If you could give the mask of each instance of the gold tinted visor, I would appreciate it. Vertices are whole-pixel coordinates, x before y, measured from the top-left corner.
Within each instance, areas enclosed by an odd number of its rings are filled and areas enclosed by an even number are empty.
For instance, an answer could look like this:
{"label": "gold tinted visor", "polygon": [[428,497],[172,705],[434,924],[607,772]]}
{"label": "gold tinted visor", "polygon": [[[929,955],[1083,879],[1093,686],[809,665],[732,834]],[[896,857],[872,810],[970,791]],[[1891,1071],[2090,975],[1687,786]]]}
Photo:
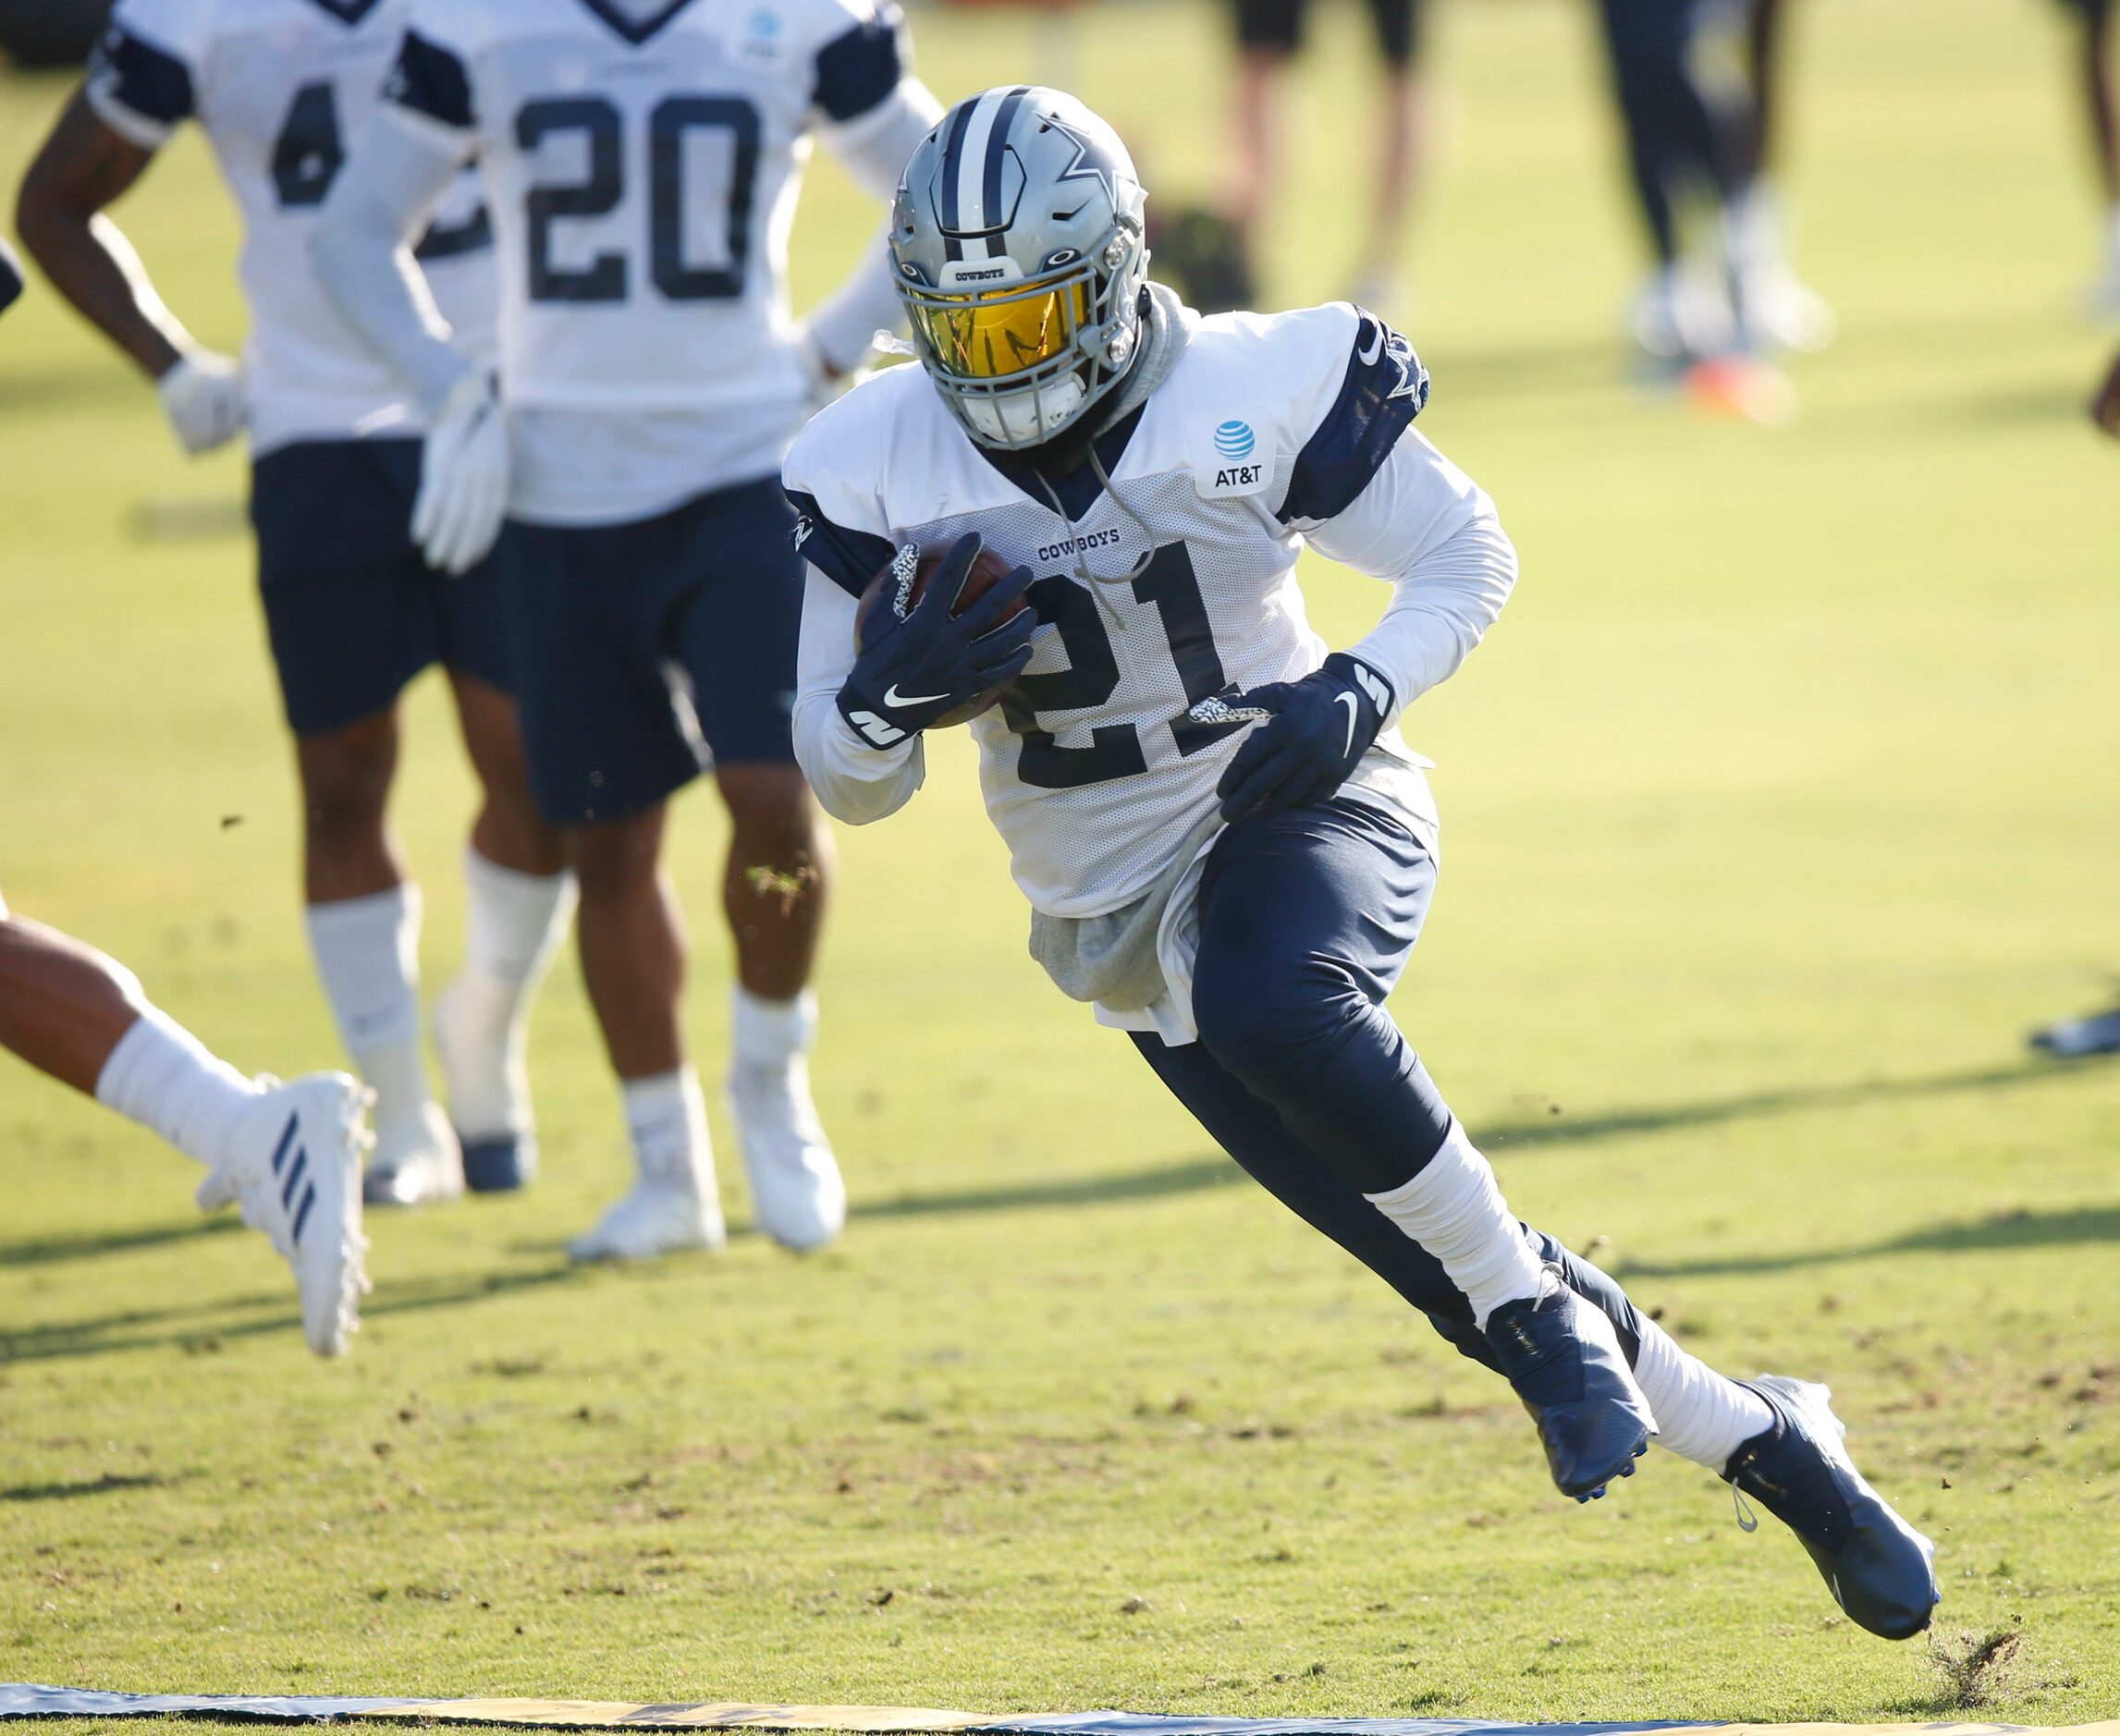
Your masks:
{"label": "gold tinted visor", "polygon": [[1081,279],[1044,291],[1002,300],[1003,292],[958,296],[925,291],[912,312],[937,363],[953,374],[975,378],[994,378],[1017,374],[1065,354],[1089,312],[1089,284]]}

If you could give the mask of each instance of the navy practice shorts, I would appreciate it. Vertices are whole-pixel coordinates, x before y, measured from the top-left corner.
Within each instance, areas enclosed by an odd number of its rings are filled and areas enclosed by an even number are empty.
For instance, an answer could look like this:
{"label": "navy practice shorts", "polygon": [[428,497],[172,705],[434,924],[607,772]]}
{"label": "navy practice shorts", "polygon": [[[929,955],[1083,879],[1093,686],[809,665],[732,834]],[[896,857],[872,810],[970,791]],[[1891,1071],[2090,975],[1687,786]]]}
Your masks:
{"label": "navy practice shorts", "polygon": [[436,662],[509,691],[511,687],[499,569],[492,557],[456,580],[428,567],[410,535],[410,520],[420,475],[421,440],[396,438],[297,443],[274,450],[254,461],[251,511],[258,543],[261,593],[288,722],[298,736],[333,732],[387,708],[414,676]]}
{"label": "navy practice shorts", "polygon": [[649,520],[608,526],[563,527],[509,521],[500,550],[510,585],[509,620],[522,731],[534,795],[548,822],[570,826],[621,818],[661,802],[711,764],[793,764],[791,717],[803,591],[802,564],[791,544],[794,517],[776,477],[705,494]]}
{"label": "navy practice shorts", "polygon": [[[1292,54],[1300,48],[1308,0],[1232,0],[1238,43],[1244,48],[1276,50]],[[1419,53],[1424,0],[1366,0],[1380,54],[1390,65],[1400,69],[1411,66]]]}

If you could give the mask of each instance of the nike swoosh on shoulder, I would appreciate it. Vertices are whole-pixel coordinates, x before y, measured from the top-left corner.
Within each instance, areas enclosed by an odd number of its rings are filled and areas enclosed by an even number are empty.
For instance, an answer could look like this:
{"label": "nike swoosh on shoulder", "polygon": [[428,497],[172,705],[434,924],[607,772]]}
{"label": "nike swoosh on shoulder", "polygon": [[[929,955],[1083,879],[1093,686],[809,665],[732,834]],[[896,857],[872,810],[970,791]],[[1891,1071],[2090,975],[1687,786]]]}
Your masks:
{"label": "nike swoosh on shoulder", "polygon": [[1352,752],[1358,715],[1358,702],[1353,693],[1344,691],[1336,696],[1335,703],[1345,704],[1348,712],[1346,741],[1343,749],[1343,757]]}
{"label": "nike swoosh on shoulder", "polygon": [[[914,705],[934,703],[950,697],[947,693],[923,696],[917,695],[901,695],[894,684],[883,694],[884,703],[894,708],[903,708]],[[1349,731],[1352,740],[1352,725]]]}

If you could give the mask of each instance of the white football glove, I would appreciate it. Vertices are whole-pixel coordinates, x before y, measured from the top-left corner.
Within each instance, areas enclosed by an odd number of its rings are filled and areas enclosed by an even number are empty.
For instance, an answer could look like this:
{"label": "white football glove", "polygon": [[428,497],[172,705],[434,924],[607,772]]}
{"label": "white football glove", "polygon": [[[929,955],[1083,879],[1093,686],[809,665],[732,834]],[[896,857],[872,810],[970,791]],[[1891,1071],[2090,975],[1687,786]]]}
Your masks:
{"label": "white football glove", "polygon": [[189,352],[157,379],[157,389],[164,410],[185,450],[194,455],[206,453],[234,439],[246,424],[247,410],[244,381],[239,363],[230,356],[197,348]]}
{"label": "white football glove", "polygon": [[413,508],[411,532],[431,566],[453,576],[463,574],[486,556],[499,535],[508,503],[509,465],[506,429],[494,379],[482,370],[472,369],[458,379],[443,401],[423,444],[421,483]]}

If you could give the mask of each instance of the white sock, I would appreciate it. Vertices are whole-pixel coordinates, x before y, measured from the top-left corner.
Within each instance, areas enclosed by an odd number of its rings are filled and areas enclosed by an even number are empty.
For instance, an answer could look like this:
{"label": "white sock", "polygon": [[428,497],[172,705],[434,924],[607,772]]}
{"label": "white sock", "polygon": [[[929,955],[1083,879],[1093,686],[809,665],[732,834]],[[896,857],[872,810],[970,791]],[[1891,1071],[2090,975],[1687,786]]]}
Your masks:
{"label": "white sock", "polygon": [[1653,1321],[1640,1314],[1640,1345],[1633,1371],[1659,1427],[1659,1444],[1681,1457],[1720,1474],[1741,1444],[1773,1426],[1775,1413],[1759,1395],[1717,1373],[1682,1348]]}
{"label": "white sock", "polygon": [[465,967],[456,991],[465,1000],[467,1021],[474,1017],[489,1027],[496,1043],[502,1041],[548,969],[563,939],[575,905],[575,882],[570,874],[534,875],[506,868],[467,847],[463,862],[468,894]]}
{"label": "white sock", "polygon": [[620,1082],[623,1111],[629,1127],[637,1168],[643,1180],[680,1182],[697,1188],[712,1175],[712,1154],[703,1094],[695,1070],[688,1064],[666,1073]]}
{"label": "white sock", "polygon": [[94,1095],[105,1106],[152,1130],[181,1152],[211,1168],[227,1154],[237,1121],[259,1093],[254,1082],[212,1054],[195,1036],[150,1005],[119,1040],[99,1073]]}
{"label": "white sock", "polygon": [[1477,1324],[1484,1328],[1491,1313],[1508,1302],[1537,1296],[1545,1283],[1545,1268],[1501,1194],[1490,1167],[1454,1119],[1442,1146],[1414,1179],[1391,1192],[1366,1195],[1382,1213],[1440,1263],[1451,1278],[1471,1302]]}
{"label": "white sock", "polygon": [[467,848],[464,862],[468,899],[465,964],[445,994],[446,1011],[456,1070],[450,1076],[452,1119],[467,1137],[512,1131],[524,1094],[523,1070],[529,1005],[560,946],[576,904],[575,883],[571,874],[533,875],[507,868]]}
{"label": "white sock", "polygon": [[376,1094],[374,1117],[379,1137],[422,1115],[431,1097],[420,1048],[417,948],[423,906],[418,886],[410,882],[380,894],[308,906],[305,920],[313,954],[342,1043]]}
{"label": "white sock", "polygon": [[817,1007],[815,993],[806,988],[791,998],[777,1000],[759,996],[738,985],[732,995],[732,1051],[737,1065],[778,1070],[796,1056],[807,1053],[814,1044],[817,1021]]}

